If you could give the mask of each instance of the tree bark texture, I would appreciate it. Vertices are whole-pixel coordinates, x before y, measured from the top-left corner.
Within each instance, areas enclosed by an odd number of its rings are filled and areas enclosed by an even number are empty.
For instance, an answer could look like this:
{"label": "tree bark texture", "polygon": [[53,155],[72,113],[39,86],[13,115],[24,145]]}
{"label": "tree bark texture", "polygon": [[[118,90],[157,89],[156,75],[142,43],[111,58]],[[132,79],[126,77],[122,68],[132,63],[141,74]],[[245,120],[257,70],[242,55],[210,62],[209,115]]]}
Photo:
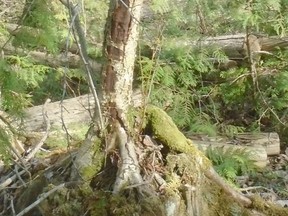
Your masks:
{"label": "tree bark texture", "polygon": [[118,0],[116,1],[110,1],[110,5],[105,30],[105,39],[103,49],[106,61],[104,65],[102,74],[103,98],[104,118],[106,118],[108,123],[108,132],[106,135],[106,150],[113,149],[115,145],[119,148],[121,160],[118,171],[114,188],[114,193],[118,193],[125,185],[142,184],[142,179],[134,147],[134,143],[130,134],[131,130],[127,116],[131,108],[132,94],[132,88],[134,65],[136,54],[136,50],[138,38],[138,26],[140,18],[142,4],[142,0]]}

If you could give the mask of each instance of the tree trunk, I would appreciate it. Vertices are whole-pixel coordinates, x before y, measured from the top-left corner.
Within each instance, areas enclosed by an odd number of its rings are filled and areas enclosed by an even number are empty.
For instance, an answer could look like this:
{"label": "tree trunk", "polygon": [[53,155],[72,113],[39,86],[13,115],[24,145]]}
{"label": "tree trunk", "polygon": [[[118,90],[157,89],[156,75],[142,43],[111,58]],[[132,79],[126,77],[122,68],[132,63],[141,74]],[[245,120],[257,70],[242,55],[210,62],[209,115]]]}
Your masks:
{"label": "tree trunk", "polygon": [[[120,1],[111,1],[105,30],[105,40],[103,48],[103,53],[106,60],[103,67],[102,78],[103,93],[102,108],[103,116],[105,120],[106,124],[103,129],[103,124],[94,123],[99,126],[96,130],[100,130],[105,139],[105,149],[106,155],[117,147],[119,150],[121,161],[119,160],[117,177],[113,192],[117,193],[122,189],[124,185],[139,184],[142,180],[134,148],[134,142],[131,133],[132,127],[128,120],[128,114],[132,104],[132,88],[134,65],[138,36],[138,30],[137,28],[139,23],[142,0]],[[96,145],[88,139],[93,139],[92,131],[85,143],[81,147],[74,163],[77,170],[72,175],[73,179],[79,173],[83,175],[88,170],[95,168],[93,165],[93,152]],[[89,178],[94,175],[90,173],[87,177],[80,176],[85,179]],[[96,169],[95,173],[100,170]]]}
{"label": "tree trunk", "polygon": [[142,0],[128,0],[122,1],[110,1],[110,6],[105,31],[104,54],[106,58],[106,62],[103,69],[103,104],[105,117],[108,121],[109,127],[106,136],[106,151],[110,151],[117,146],[120,152],[121,161],[119,164],[116,181],[113,189],[114,193],[118,193],[126,185],[141,184],[142,180],[134,147],[134,141],[131,135],[133,128],[128,119],[129,109],[131,109],[132,93],[132,88],[134,65],[136,54],[136,50],[138,38],[138,26],[140,18],[140,14],[142,5]]}

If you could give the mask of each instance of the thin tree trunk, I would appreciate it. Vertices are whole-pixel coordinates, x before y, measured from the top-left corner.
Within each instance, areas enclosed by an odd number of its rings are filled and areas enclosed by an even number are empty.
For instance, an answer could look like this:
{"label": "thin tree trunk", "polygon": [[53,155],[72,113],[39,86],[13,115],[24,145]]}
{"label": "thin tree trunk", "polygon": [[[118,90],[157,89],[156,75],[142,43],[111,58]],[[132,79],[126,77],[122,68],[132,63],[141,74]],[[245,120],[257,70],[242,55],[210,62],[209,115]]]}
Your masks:
{"label": "thin tree trunk", "polygon": [[134,147],[134,141],[130,135],[131,127],[127,118],[132,99],[132,87],[134,66],[138,36],[138,26],[142,4],[142,0],[119,0],[117,1],[110,1],[110,6],[105,31],[104,54],[106,61],[103,70],[103,99],[104,115],[108,121],[108,132],[106,135],[106,151],[111,150],[116,146],[119,148],[121,160],[118,171],[116,181],[114,187],[114,193],[118,193],[122,189],[124,185],[138,184],[142,183],[142,179]]}

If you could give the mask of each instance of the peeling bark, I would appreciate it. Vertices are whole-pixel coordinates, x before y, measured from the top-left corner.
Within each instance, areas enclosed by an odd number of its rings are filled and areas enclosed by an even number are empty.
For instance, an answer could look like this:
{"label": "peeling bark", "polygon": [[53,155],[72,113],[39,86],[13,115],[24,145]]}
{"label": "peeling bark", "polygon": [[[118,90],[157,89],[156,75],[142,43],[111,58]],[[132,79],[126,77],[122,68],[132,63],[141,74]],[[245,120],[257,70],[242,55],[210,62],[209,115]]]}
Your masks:
{"label": "peeling bark", "polygon": [[108,122],[108,132],[106,135],[106,150],[118,146],[120,153],[121,161],[119,161],[119,167],[113,192],[118,193],[126,185],[142,184],[142,179],[134,147],[134,141],[130,134],[131,130],[127,116],[131,106],[132,96],[132,87],[134,66],[138,36],[138,22],[140,15],[142,4],[142,0],[120,0],[118,1],[111,1],[105,30],[104,55],[106,58],[106,64],[104,64],[102,75],[103,77],[103,100],[104,114]]}

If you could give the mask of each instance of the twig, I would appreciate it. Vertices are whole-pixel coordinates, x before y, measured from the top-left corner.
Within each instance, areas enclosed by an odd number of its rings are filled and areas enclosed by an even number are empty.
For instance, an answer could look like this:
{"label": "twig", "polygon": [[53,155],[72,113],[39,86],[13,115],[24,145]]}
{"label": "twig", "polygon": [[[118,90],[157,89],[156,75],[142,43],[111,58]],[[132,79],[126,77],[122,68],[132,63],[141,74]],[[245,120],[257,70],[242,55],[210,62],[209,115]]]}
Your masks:
{"label": "twig", "polygon": [[6,114],[2,111],[1,110],[0,119],[4,124],[8,126],[9,130],[13,133],[11,134],[18,135],[19,135],[19,132],[17,132],[10,122],[8,120],[5,116],[4,118],[4,115],[1,114]]}
{"label": "twig", "polygon": [[16,175],[21,182],[24,186],[24,187],[28,187],[27,186],[25,182],[22,178],[18,171],[18,166],[16,163],[15,167],[15,171]]}
{"label": "twig", "polygon": [[[69,67],[68,62],[67,63],[64,70],[63,91],[62,96],[60,104],[61,114],[61,118],[62,126],[66,134],[67,146],[69,150],[70,147],[70,138],[72,138],[71,134],[69,132],[64,120],[64,107],[63,102],[66,94],[67,88],[67,72]],[[68,54],[70,39],[70,37],[72,29],[72,25],[68,23],[68,31],[65,44],[65,50],[64,54],[65,58],[68,58]],[[75,17],[73,17],[71,18],[70,10],[69,12],[70,18],[70,23],[73,23],[75,19]],[[64,4],[63,1],[62,4]],[[69,1],[68,2],[69,4]]]}
{"label": "twig", "polygon": [[[26,184],[21,177],[21,175],[23,175],[26,171],[30,177],[31,179],[31,174],[28,169],[29,169],[29,166],[20,166],[22,165],[17,162],[17,161],[13,161],[15,162],[15,174],[13,174],[13,171],[8,174],[5,181],[1,183],[0,184],[0,190],[1,190],[5,188],[13,182],[16,178],[20,179],[20,180],[26,188]],[[18,172],[18,166],[22,168],[23,170],[20,172]]]}
{"label": "twig", "polygon": [[253,186],[255,187],[251,187],[243,188],[239,189],[239,191],[243,191],[248,192],[250,190],[254,190],[261,189],[265,191],[267,191],[272,194],[276,196],[279,196],[272,190],[274,189],[270,189],[262,186]]}
{"label": "twig", "polygon": [[264,186],[252,186],[254,187],[240,188],[239,191],[246,191],[260,189],[266,189],[262,187]]}
{"label": "twig", "polygon": [[[2,115],[5,112],[1,112],[0,117],[0,119],[5,125],[9,131],[10,133],[11,131],[13,139],[12,142],[15,142],[19,147],[17,148],[21,148],[21,150],[25,151],[23,146],[16,138],[17,135],[20,135],[20,133],[15,130],[15,129],[7,119],[7,118]],[[25,168],[25,161],[23,161],[23,160],[17,149],[11,144],[7,146],[11,151],[11,152],[20,162],[23,166],[24,170]],[[28,173],[28,170],[27,171]]]}
{"label": "twig", "polygon": [[[86,44],[85,35],[81,26],[80,18],[79,17],[79,13],[77,9],[77,5],[75,6],[72,5],[69,0],[60,0],[61,3],[67,7],[72,16],[71,21],[72,28],[75,32],[74,37],[77,43],[83,63],[85,67],[86,72],[88,79],[88,83],[97,106],[96,108],[95,106],[95,111],[98,111],[98,113],[100,124],[100,129],[103,130],[104,128],[104,123],[101,110],[100,101],[91,75],[92,69],[90,64],[89,61]],[[76,35],[78,36],[78,40],[76,36]]]}
{"label": "twig", "polygon": [[[14,175],[8,178],[3,182],[0,184],[0,190],[4,189],[6,187],[12,183],[17,177],[17,176],[15,173]],[[21,171],[17,174],[21,175],[25,173],[27,171],[23,170]]]}
{"label": "twig", "polygon": [[49,196],[53,193],[60,189],[64,187],[66,183],[63,183],[55,187],[49,191],[40,195],[38,199],[34,202],[28,206],[23,210],[16,215],[17,216],[22,216],[38,205]]}
{"label": "twig", "polygon": [[0,213],[1,216],[4,215],[5,211],[6,213],[7,207],[8,197],[9,195],[5,192],[3,193],[2,191],[1,196],[2,197],[3,195],[3,201],[1,207],[2,205],[2,211]]}
{"label": "twig", "polygon": [[231,85],[236,82],[240,79],[246,76],[247,76],[251,75],[248,73],[244,73],[246,74],[242,74],[235,78],[230,84]]}
{"label": "twig", "polygon": [[11,198],[10,203],[12,214],[14,216],[16,215],[14,205],[14,200],[15,199]]}
{"label": "twig", "polygon": [[213,168],[210,168],[204,172],[205,176],[214,182],[228,195],[230,195],[231,198],[241,205],[247,207],[251,206],[252,202],[251,200],[239,192],[234,190],[231,186],[226,183],[216,172]]}
{"label": "twig", "polygon": [[47,113],[46,107],[49,102],[51,102],[51,100],[49,99],[47,99],[43,106],[42,112],[43,116],[44,122],[46,125],[46,131],[44,135],[40,141],[34,148],[25,158],[24,160],[27,161],[34,157],[34,156],[42,146],[47,138],[48,138],[49,133],[51,125],[50,126],[50,121],[48,116]]}
{"label": "twig", "polygon": [[[34,4],[35,0],[32,0],[29,4],[25,11],[25,7],[24,9],[25,13],[23,14],[22,15],[18,23],[16,28],[13,30],[16,31],[20,28],[21,28],[21,25],[24,21],[27,16],[30,12],[33,4]],[[8,43],[10,42],[13,37],[12,33],[9,38],[6,41],[0,48],[0,50],[3,50]]]}

